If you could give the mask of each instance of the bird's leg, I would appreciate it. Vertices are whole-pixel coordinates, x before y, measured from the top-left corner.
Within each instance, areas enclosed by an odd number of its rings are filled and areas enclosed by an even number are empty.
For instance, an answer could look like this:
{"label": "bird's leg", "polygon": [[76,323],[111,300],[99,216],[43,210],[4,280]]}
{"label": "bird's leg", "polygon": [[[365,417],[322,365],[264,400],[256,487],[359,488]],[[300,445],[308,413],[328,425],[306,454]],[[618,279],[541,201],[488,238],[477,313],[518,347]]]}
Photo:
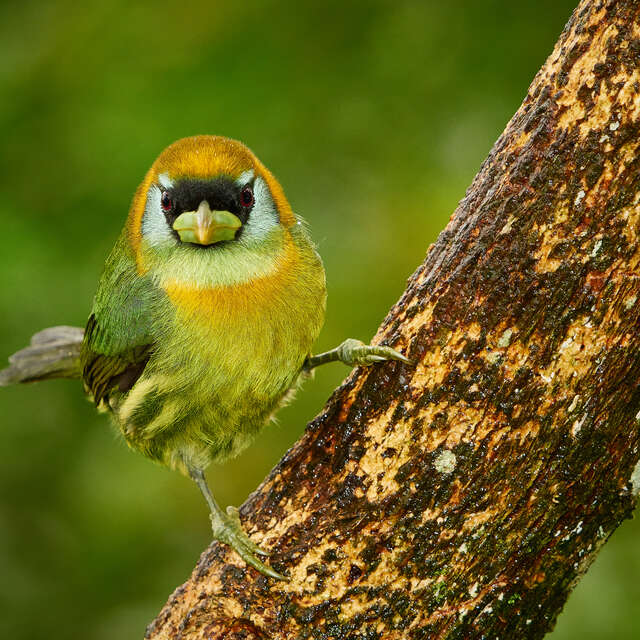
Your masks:
{"label": "bird's leg", "polygon": [[280,574],[259,560],[255,555],[269,555],[251,540],[243,529],[240,520],[237,508],[231,506],[227,507],[226,513],[222,510],[215,500],[209,488],[204,474],[201,469],[189,467],[189,474],[201,491],[210,509],[210,517],[212,525],[213,538],[227,544],[233,548],[247,564],[253,566],[256,570],[265,575],[273,578],[287,581],[286,577]]}
{"label": "bird's leg", "polygon": [[335,349],[316,355],[308,357],[303,366],[304,371],[309,371],[318,366],[329,362],[340,361],[350,366],[357,366],[355,365],[368,366],[380,362],[388,360],[396,360],[404,362],[408,364],[414,364],[410,360],[395,350],[389,347],[372,345],[366,345],[361,341],[354,339],[347,339]]}

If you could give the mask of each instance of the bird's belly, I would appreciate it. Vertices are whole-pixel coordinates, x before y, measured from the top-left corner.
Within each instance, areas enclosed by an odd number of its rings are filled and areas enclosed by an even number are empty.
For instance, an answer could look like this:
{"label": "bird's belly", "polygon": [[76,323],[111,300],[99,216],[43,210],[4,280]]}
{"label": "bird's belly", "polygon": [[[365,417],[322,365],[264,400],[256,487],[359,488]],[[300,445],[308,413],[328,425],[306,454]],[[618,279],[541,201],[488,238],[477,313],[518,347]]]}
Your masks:
{"label": "bird's belly", "polygon": [[295,383],[310,347],[309,340],[297,341],[273,331],[256,333],[252,326],[253,334],[241,331],[214,336],[205,341],[191,335],[186,346],[183,340],[174,339],[152,356],[143,374],[131,390],[117,405],[114,412],[119,426],[128,443],[149,457],[171,467],[185,471],[188,465],[204,468],[211,462],[234,456],[247,446],[260,429],[281,405],[287,393]]}

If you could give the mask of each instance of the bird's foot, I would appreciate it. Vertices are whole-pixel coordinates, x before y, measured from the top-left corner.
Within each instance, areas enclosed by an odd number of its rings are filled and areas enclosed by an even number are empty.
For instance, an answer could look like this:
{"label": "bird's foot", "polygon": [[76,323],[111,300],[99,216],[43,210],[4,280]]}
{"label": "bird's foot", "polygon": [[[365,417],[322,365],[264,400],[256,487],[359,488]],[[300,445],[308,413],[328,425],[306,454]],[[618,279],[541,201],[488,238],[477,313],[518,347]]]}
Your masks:
{"label": "bird's foot", "polygon": [[339,360],[348,365],[353,366],[369,366],[379,362],[390,360],[397,360],[409,364],[413,364],[413,362],[400,353],[390,347],[373,345],[367,345],[360,341],[355,339],[347,339],[337,348]]}
{"label": "bird's foot", "polygon": [[265,575],[280,580],[287,581],[288,579],[258,559],[257,555],[266,556],[270,555],[252,541],[242,527],[237,507],[228,506],[225,514],[211,513],[212,530],[214,538],[231,546],[246,563]]}

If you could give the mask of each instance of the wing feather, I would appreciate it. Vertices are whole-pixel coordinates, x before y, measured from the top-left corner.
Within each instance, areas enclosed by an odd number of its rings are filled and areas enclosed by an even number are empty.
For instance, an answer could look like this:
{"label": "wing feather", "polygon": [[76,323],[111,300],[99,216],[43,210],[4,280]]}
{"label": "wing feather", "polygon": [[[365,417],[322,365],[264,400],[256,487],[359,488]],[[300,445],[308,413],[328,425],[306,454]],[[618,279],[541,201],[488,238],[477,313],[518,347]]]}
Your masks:
{"label": "wing feather", "polygon": [[162,299],[160,291],[148,277],[138,274],[124,234],[117,243],[107,261],[99,284],[91,314],[88,320],[81,352],[81,362],[83,379],[97,406],[116,390],[123,393],[131,389],[142,373],[154,348],[154,318]]}

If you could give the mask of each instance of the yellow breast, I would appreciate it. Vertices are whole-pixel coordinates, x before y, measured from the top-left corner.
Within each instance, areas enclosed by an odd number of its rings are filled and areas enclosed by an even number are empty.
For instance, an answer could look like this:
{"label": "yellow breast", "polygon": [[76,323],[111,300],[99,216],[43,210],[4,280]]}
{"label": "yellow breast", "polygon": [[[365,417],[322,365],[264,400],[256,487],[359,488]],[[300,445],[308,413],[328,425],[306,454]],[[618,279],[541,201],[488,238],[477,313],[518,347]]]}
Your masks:
{"label": "yellow breast", "polygon": [[299,296],[296,287],[303,284],[299,277],[309,275],[303,273],[306,269],[298,248],[290,241],[285,244],[284,251],[272,273],[245,282],[205,288],[174,280],[167,281],[164,285],[165,291],[181,317],[188,321],[201,323],[208,326],[219,323],[225,324],[264,313],[276,313],[279,307],[288,302],[293,305]]}
{"label": "yellow breast", "polygon": [[314,251],[299,247],[291,241],[287,243],[276,268],[272,273],[247,282],[209,288],[201,288],[177,282],[167,282],[164,288],[176,311],[175,329],[165,342],[167,358],[175,359],[176,354],[183,354],[193,376],[216,377],[215,385],[234,384],[238,390],[244,387],[259,390],[267,396],[284,392],[297,376],[319,333],[324,319],[326,293],[324,271]]}

